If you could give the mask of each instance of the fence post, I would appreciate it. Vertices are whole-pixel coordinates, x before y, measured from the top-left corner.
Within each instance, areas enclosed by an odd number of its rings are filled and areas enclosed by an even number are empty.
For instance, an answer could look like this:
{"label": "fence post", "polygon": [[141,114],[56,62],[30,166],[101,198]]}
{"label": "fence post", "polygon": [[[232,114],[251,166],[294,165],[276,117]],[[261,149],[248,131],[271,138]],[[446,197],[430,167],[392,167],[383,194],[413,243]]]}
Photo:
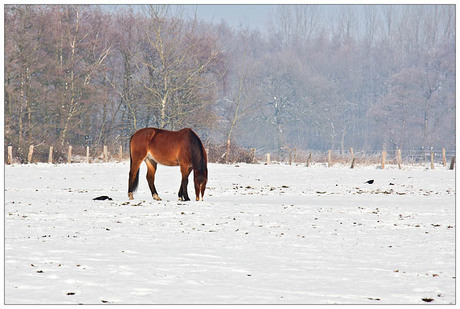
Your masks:
{"label": "fence post", "polygon": [[307,157],[307,161],[306,166],[309,167],[310,167],[311,160],[312,154],[310,151],[308,158]]}
{"label": "fence post", "polygon": [[119,149],[119,162],[122,162],[122,147],[120,144]]}
{"label": "fence post", "polygon": [[107,146],[103,146],[103,161],[106,162],[108,161],[108,155]]}
{"label": "fence post", "polygon": [[28,163],[30,164],[32,161],[32,159],[34,147],[33,145],[30,145],[29,149],[28,158]]}
{"label": "fence post", "polygon": [[89,146],[87,146],[86,149],[86,163],[89,163]]}
{"label": "fence post", "polygon": [[331,159],[331,150],[329,150],[328,153],[328,159],[327,157],[328,163],[328,167],[331,167],[332,166]]}
{"label": "fence post", "polygon": [[266,155],[266,164],[270,164],[271,163],[270,160],[270,155],[268,152]]}
{"label": "fence post", "polygon": [[70,165],[71,161],[72,147],[71,145],[70,145],[69,144],[68,153],[68,158],[67,163],[69,163]]}
{"label": "fence post", "polygon": [[350,147],[351,159],[351,164],[350,168],[353,169],[355,164],[355,159],[354,154],[353,147]]}
{"label": "fence post", "polygon": [[397,158],[398,168],[401,169],[401,162],[402,160],[401,155],[401,151],[398,147],[397,150]]}
{"label": "fence post", "polygon": [[455,162],[455,157],[454,155],[451,159],[450,167],[449,168],[450,170],[454,170]]}
{"label": "fence post", "polygon": [[434,167],[434,153],[432,149],[431,154],[431,168],[433,171]]}
{"label": "fence post", "polygon": [[290,150],[289,153],[289,163],[288,161],[289,165],[292,165],[292,150]]}
{"label": "fence post", "polygon": [[49,152],[48,163],[51,164],[52,164],[53,158],[53,146],[50,146]]}
{"label": "fence post", "polygon": [[381,169],[384,169],[385,168],[386,156],[386,150],[383,150],[382,152],[382,156]]}
{"label": "fence post", "polygon": [[250,151],[251,163],[253,163],[254,165],[255,161],[255,156],[256,148],[251,148]]}
{"label": "fence post", "polygon": [[11,165],[13,160],[12,151],[12,146],[8,146],[8,161],[7,161],[9,165]]}
{"label": "fence post", "polygon": [[445,148],[442,149],[443,164],[444,168],[446,165],[446,155]]}

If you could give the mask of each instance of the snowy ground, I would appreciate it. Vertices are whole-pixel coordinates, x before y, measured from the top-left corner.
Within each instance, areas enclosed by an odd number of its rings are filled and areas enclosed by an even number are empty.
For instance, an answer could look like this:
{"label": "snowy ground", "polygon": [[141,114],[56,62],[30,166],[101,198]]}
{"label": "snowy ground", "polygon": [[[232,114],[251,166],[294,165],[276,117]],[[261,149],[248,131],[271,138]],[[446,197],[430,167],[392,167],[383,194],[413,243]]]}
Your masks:
{"label": "snowy ground", "polygon": [[[406,167],[402,171],[390,166],[383,170],[372,167],[351,168],[343,167],[268,165],[225,165],[209,164],[209,180],[204,202],[177,202],[177,196],[180,180],[179,168],[159,166],[155,184],[163,201],[158,202],[151,199],[145,178],[146,168],[142,166],[140,186],[133,202],[127,199],[128,162],[121,163],[54,165],[41,164],[5,166],[5,304],[12,304],[263,304],[446,304],[455,304],[455,173],[439,166],[434,171],[421,167]],[[95,201],[91,199],[101,195],[109,195],[113,200]],[[192,174],[189,185],[189,195],[194,198]],[[373,184],[365,184],[370,178],[375,180]]]}

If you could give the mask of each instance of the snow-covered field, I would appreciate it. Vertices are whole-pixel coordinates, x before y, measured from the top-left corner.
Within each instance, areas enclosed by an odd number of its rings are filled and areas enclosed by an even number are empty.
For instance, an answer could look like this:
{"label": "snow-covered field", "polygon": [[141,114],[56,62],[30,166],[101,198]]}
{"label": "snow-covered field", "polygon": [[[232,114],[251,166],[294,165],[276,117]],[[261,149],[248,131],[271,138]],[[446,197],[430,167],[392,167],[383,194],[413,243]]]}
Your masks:
{"label": "snow-covered field", "polygon": [[[384,171],[373,166],[351,169],[344,167],[269,165],[227,165],[209,164],[209,179],[204,202],[178,202],[177,197],[180,181],[180,168],[159,166],[156,176],[156,186],[162,201],[153,201],[145,178],[146,168],[142,165],[139,189],[131,202],[127,197],[128,162],[118,163],[55,165],[41,164],[5,166],[5,304],[12,304],[289,304],[455,304],[455,173],[439,166],[434,170],[413,166],[399,170],[389,165]],[[95,201],[91,199],[103,195],[109,195],[113,200]],[[190,175],[189,196],[194,200],[193,179]],[[373,178],[374,184],[364,183]]]}

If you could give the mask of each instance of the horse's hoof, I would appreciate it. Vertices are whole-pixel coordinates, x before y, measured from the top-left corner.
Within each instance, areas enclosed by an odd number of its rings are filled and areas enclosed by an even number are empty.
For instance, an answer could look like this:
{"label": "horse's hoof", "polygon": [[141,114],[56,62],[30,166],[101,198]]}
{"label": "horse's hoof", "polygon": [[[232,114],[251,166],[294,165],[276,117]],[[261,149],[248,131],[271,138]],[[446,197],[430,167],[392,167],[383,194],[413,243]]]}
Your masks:
{"label": "horse's hoof", "polygon": [[156,194],[155,194],[152,196],[154,200],[161,201],[161,198]]}
{"label": "horse's hoof", "polygon": [[131,201],[132,200],[134,199],[133,194],[134,193],[130,192],[128,193],[128,197]]}

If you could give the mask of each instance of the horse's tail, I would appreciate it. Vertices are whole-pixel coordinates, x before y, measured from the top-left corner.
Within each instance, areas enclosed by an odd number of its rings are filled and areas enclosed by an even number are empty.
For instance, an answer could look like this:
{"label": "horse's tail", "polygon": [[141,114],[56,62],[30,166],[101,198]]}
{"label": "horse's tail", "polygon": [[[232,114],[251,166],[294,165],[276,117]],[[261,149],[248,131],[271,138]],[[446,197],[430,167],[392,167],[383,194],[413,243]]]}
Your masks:
{"label": "horse's tail", "polygon": [[201,183],[205,183],[207,180],[207,155],[204,147],[199,137],[194,131],[190,129],[190,134],[191,150],[190,148],[191,153],[192,167],[196,172],[195,176],[200,178],[197,180]]}
{"label": "horse's tail", "polygon": [[[130,177],[129,181],[129,185],[128,192],[134,192],[137,190],[139,182],[139,173],[140,169],[138,169],[133,181]],[[132,157],[131,144],[132,136],[131,136],[129,145],[130,159],[130,174],[131,176],[132,164]]]}

